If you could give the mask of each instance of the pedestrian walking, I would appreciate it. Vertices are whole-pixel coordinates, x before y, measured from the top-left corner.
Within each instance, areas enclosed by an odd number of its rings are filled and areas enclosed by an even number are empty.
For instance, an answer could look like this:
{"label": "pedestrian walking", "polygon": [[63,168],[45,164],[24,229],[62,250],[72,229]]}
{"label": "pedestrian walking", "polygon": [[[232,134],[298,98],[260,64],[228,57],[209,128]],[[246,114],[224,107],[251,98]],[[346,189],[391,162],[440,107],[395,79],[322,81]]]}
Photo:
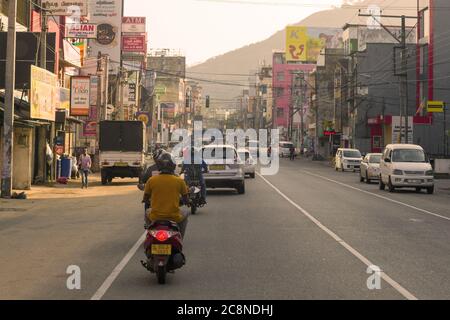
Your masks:
{"label": "pedestrian walking", "polygon": [[292,145],[290,149],[290,160],[293,161],[295,160],[295,147]]}
{"label": "pedestrian walking", "polygon": [[84,153],[80,156],[79,161],[79,169],[82,179],[82,189],[86,188],[87,190],[88,186],[88,178],[92,164],[92,161],[87,148],[84,148]]}

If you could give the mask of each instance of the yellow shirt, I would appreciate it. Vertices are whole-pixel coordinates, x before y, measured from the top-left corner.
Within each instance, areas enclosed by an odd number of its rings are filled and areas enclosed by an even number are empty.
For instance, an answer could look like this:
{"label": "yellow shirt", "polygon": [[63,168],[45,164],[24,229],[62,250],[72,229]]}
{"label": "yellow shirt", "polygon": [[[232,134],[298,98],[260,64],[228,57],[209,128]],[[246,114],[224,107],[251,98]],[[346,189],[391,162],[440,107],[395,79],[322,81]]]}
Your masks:
{"label": "yellow shirt", "polygon": [[163,175],[153,176],[147,182],[145,188],[145,194],[150,195],[151,197],[151,211],[149,219],[152,221],[163,220],[168,220],[176,222],[181,222],[184,218],[181,213],[179,204],[180,200],[180,197],[188,194],[187,186],[184,180],[177,176],[173,175],[161,174]]}

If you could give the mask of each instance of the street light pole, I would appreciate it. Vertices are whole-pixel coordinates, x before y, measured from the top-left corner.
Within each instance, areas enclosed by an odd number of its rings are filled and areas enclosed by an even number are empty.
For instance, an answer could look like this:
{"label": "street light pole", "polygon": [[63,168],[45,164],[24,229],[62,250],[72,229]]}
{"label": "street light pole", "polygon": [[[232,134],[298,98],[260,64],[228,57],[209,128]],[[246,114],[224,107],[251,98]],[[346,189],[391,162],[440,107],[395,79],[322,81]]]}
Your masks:
{"label": "street light pole", "polygon": [[5,108],[4,112],[3,145],[3,168],[2,173],[1,196],[3,198],[10,198],[12,194],[13,152],[14,108],[15,73],[16,51],[16,27],[17,5],[17,0],[9,0],[8,18],[7,53],[7,61],[5,77]]}

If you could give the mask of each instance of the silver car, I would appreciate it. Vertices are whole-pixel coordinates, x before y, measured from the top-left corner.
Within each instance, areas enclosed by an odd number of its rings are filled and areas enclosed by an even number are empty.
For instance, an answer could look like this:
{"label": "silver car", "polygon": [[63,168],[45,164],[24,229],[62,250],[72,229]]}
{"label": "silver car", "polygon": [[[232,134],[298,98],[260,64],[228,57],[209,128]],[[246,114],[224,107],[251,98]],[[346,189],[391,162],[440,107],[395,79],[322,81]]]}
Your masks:
{"label": "silver car", "polygon": [[209,145],[203,147],[202,152],[204,161],[208,164],[209,171],[204,177],[207,188],[229,188],[236,189],[239,194],[245,194],[245,181],[244,164],[239,155],[235,147],[228,145]]}
{"label": "silver car", "polygon": [[366,157],[362,160],[361,164],[360,177],[360,181],[363,182],[365,181],[369,185],[373,179],[378,181],[380,176],[381,171],[380,170],[380,164],[382,156],[382,154],[378,153],[371,153],[366,155]]}

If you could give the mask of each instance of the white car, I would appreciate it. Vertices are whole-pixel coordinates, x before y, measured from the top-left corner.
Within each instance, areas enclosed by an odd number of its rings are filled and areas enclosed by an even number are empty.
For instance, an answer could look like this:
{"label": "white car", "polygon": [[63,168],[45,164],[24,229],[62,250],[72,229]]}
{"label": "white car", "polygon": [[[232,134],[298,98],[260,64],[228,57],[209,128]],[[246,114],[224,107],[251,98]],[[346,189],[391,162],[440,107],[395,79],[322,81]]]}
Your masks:
{"label": "white car", "polygon": [[249,175],[253,180],[256,176],[256,168],[257,162],[252,156],[249,150],[245,149],[240,149],[239,148],[238,153],[241,159],[244,163],[244,171],[245,175]]}
{"label": "white car", "polygon": [[387,146],[383,154],[380,165],[381,170],[380,185],[380,190],[385,190],[386,186],[387,186],[390,192],[394,192],[396,188],[415,188],[418,193],[424,189],[426,189],[429,195],[434,193],[434,173],[431,165],[428,161],[423,148],[417,145],[397,144],[393,144]]}
{"label": "white car", "polygon": [[356,149],[351,149],[341,148],[337,150],[335,165],[335,170],[337,171],[342,170],[340,171],[344,172],[348,170],[353,171],[359,170],[361,166],[362,156],[360,151]]}
{"label": "white car", "polygon": [[379,180],[380,174],[380,165],[382,154],[378,153],[371,153],[367,155],[366,156],[361,163],[360,177],[360,181],[362,182],[366,181],[367,184],[370,184],[372,180]]}
{"label": "white car", "polygon": [[229,188],[236,189],[239,194],[245,194],[245,182],[244,165],[235,147],[228,145],[210,145],[202,147],[203,160],[207,163],[209,172],[203,175],[208,188]]}

